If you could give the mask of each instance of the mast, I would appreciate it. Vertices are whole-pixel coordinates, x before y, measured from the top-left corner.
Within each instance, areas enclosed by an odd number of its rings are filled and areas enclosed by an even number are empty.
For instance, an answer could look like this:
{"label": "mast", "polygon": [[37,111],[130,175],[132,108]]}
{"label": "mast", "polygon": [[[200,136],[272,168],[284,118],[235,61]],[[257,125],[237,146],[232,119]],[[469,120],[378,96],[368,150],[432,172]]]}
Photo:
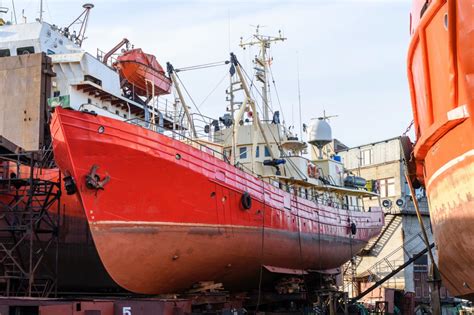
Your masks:
{"label": "mast", "polygon": [[16,1],[12,0],[12,5],[13,15],[15,22],[15,24],[18,24],[17,19],[15,4],[15,2]]}
{"label": "mast", "polygon": [[90,3],[87,3],[82,6],[84,10],[73,22],[68,25],[66,29],[70,29],[76,22],[79,22],[81,25],[79,32],[76,37],[76,43],[80,46],[82,46],[83,41],[86,39],[85,35],[87,28],[87,26],[91,9],[94,8],[94,5]]}
{"label": "mast", "polygon": [[240,46],[244,49],[251,46],[258,45],[260,49],[259,55],[255,59],[257,73],[256,76],[257,80],[261,82],[262,84],[263,118],[264,122],[269,120],[269,101],[268,103],[269,88],[267,80],[268,68],[270,62],[267,58],[267,51],[270,47],[273,42],[283,41],[288,38],[283,37],[280,29],[278,37],[262,35],[259,33],[259,29],[260,25],[257,25],[256,29],[256,33],[253,35],[253,39],[247,42],[243,42],[243,39],[241,38]]}
{"label": "mast", "polygon": [[40,8],[39,17],[39,21],[40,23],[43,22],[43,0],[40,0]]}
{"label": "mast", "polygon": [[[253,121],[255,131],[260,130],[265,143],[269,149],[271,157],[274,160],[276,157],[270,148],[270,143],[259,118],[258,112],[256,109],[255,103],[251,96],[250,90],[244,77],[242,71],[240,64],[237,60],[236,56],[231,52],[231,62],[234,66],[244,91],[246,96],[242,105],[241,105],[236,117],[234,117],[234,121],[240,121],[244,113],[247,106],[251,106],[250,107],[255,115]],[[234,123],[233,126],[233,146],[235,146],[239,128],[238,129],[238,124]],[[253,135],[254,138],[253,141],[255,147],[256,132]],[[232,163],[236,163],[233,160]]]}
{"label": "mast", "polygon": [[298,97],[299,115],[299,121],[300,139],[303,140],[302,121],[301,101],[301,96],[300,81],[299,62],[299,58],[298,53],[297,51],[297,79]]}

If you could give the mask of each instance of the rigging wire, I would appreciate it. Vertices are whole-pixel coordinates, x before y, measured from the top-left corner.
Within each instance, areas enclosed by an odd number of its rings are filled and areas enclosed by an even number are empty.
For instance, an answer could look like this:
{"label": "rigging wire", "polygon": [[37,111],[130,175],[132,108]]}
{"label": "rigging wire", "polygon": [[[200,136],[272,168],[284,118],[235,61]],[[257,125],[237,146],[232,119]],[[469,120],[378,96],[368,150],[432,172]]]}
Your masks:
{"label": "rigging wire", "polygon": [[[178,79],[178,80],[185,91],[187,95],[193,104],[196,108],[199,114],[204,121],[204,117],[203,114],[202,114],[194,100],[188,91],[186,87],[183,83],[179,76],[175,73],[175,74]],[[182,105],[184,105],[183,103]]]}
{"label": "rigging wire", "polygon": [[271,66],[269,66],[270,74],[274,88],[276,97],[278,102],[279,106],[282,116],[282,120],[285,121],[284,113],[280,99],[279,94],[277,89],[275,80],[273,74]]}
{"label": "rigging wire", "polygon": [[203,100],[199,105],[199,107],[203,105],[207,100],[217,89],[227,77],[228,75],[227,71],[221,80],[220,78],[220,80],[217,84],[211,91]]}
{"label": "rigging wire", "polygon": [[215,67],[226,65],[230,63],[230,61],[226,60],[225,61],[221,61],[204,64],[180,68],[175,69],[175,72],[181,72],[186,71],[197,70]]}
{"label": "rigging wire", "polygon": [[413,126],[414,122],[414,120],[412,120],[408,126],[405,131],[402,135],[402,136],[406,136]]}
{"label": "rigging wire", "polygon": [[300,80],[299,61],[299,57],[297,52],[297,78],[298,96],[299,114],[299,123],[300,135],[301,139],[303,139],[302,122],[301,102],[301,97]]}
{"label": "rigging wire", "polygon": [[49,0],[46,0],[45,3],[46,4],[46,8],[48,15],[50,19],[50,21],[54,21],[53,20],[49,6],[48,1]]}

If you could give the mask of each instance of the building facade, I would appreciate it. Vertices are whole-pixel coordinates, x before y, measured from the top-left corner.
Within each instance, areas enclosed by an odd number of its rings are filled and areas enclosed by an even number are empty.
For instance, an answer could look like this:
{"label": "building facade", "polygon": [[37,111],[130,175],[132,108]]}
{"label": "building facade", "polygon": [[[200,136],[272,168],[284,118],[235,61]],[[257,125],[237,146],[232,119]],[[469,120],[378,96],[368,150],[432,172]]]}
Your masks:
{"label": "building facade", "polygon": [[[353,175],[363,177],[367,182],[366,188],[379,194],[381,198],[373,197],[364,199],[365,206],[375,206],[381,203],[385,211],[385,225],[380,235],[369,243],[362,253],[353,260],[350,273],[346,272],[345,280],[350,283],[350,291],[354,296],[363,291],[376,281],[386,276],[426,248],[412,199],[417,198],[423,218],[423,222],[429,238],[429,243],[433,242],[427,199],[423,189],[415,190],[415,196],[411,195],[409,187],[405,178],[405,165],[400,136],[399,137],[355,147],[344,149],[337,152],[345,166]],[[424,303],[429,302],[428,274],[429,264],[428,256],[425,254],[381,285],[381,289],[375,290],[365,298],[366,302],[377,301],[385,298],[382,294],[384,287],[404,293],[411,292],[414,296],[415,303]],[[442,293],[442,298],[446,296],[445,289]]]}

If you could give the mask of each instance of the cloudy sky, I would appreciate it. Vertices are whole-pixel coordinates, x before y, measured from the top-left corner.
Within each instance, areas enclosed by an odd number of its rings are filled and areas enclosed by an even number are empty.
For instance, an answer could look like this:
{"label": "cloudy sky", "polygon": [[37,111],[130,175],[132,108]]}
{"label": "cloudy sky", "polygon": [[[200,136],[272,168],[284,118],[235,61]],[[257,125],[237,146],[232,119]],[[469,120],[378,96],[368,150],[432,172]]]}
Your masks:
{"label": "cloudy sky", "polygon": [[[247,40],[252,34],[257,24],[262,25],[261,34],[277,35],[279,29],[288,40],[274,45],[271,50],[273,61],[272,71],[286,122],[299,130],[297,64],[299,63],[301,99],[303,122],[308,122],[310,118],[321,116],[324,109],[327,115],[339,115],[331,120],[334,136],[351,147],[400,135],[405,130],[412,118],[406,73],[406,56],[409,39],[409,0],[316,0],[212,1],[208,0],[186,1],[95,0],[84,48],[95,55],[97,48],[107,51],[123,38],[128,38],[135,46],[154,54],[163,65],[169,60],[177,68],[206,63],[227,60],[230,51],[235,52],[249,74],[253,72],[251,60],[257,51],[253,49],[243,51],[238,45],[241,37]],[[228,71],[227,66],[180,73],[181,78],[202,112],[211,116],[223,115],[225,109],[225,90],[229,80],[223,78]],[[44,20],[59,25],[68,25],[82,10],[82,1],[44,0]],[[39,14],[39,0],[15,0],[19,20],[23,9],[30,22]],[[272,93],[272,108],[277,111],[280,107],[276,95]],[[0,0],[1,5],[12,5],[10,0]]]}

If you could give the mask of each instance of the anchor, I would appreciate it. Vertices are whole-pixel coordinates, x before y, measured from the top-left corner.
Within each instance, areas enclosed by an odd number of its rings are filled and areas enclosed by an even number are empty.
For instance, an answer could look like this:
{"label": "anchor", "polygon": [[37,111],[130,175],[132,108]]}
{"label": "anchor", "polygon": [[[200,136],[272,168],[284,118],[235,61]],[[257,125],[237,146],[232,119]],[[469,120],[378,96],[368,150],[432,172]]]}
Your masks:
{"label": "anchor", "polygon": [[90,189],[103,190],[104,190],[104,186],[110,181],[110,176],[106,175],[104,179],[102,181],[99,175],[97,174],[97,170],[99,166],[94,164],[91,169],[90,172],[86,177],[86,187]]}

